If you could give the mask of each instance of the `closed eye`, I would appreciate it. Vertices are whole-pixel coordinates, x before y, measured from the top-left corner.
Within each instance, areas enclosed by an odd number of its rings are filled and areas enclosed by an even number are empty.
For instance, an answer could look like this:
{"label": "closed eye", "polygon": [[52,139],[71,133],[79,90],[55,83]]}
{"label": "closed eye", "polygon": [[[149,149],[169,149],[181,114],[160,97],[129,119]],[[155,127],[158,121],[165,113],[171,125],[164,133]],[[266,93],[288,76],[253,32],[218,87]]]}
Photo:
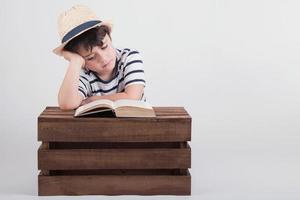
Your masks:
{"label": "closed eye", "polygon": [[100,48],[103,50],[107,48],[108,46],[108,44],[104,45]]}
{"label": "closed eye", "polygon": [[87,61],[92,60],[96,57],[94,56],[92,56],[86,59],[89,60]]}

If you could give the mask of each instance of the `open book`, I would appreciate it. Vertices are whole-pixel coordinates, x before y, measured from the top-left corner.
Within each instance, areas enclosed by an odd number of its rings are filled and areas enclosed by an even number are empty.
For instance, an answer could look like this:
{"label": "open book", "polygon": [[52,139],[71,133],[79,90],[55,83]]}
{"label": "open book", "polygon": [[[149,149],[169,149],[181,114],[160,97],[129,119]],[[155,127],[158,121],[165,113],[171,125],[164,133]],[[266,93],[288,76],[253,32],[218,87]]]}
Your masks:
{"label": "open book", "polygon": [[101,116],[101,114],[110,113],[117,117],[155,117],[155,113],[151,105],[146,102],[137,100],[131,100],[123,99],[115,101],[113,101],[105,99],[99,99],[101,100],[96,100],[81,106],[77,108],[74,115],[75,117],[89,115],[97,113]]}

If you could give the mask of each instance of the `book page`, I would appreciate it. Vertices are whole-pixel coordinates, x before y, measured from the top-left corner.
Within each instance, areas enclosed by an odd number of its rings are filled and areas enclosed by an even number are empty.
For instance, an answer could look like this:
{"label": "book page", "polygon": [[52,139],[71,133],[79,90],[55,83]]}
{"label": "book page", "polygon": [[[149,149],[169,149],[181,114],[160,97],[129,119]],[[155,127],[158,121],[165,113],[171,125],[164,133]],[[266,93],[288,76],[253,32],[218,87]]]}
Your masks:
{"label": "book page", "polygon": [[96,100],[81,106],[76,109],[75,116],[77,116],[83,113],[94,109],[104,107],[102,108],[107,108],[114,109],[114,105],[113,101],[105,99],[98,99],[100,100]]}
{"label": "book page", "polygon": [[124,99],[120,99],[122,100],[118,100],[114,102],[115,106],[115,108],[124,107],[122,106],[137,107],[147,109],[152,109],[152,107],[149,103],[139,100],[134,100]]}

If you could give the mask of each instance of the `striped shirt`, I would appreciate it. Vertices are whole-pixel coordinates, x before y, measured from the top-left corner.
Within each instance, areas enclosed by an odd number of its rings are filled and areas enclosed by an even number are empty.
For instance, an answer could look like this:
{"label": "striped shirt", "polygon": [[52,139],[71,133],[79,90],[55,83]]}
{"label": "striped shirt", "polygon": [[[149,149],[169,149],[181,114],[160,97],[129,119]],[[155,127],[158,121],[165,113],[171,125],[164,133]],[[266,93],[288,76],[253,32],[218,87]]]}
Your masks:
{"label": "striped shirt", "polygon": [[[141,57],[138,51],[131,49],[126,48],[124,49],[116,49],[116,63],[113,72],[112,78],[109,80],[103,80],[98,76],[97,76],[96,72],[90,70],[82,69],[80,73],[78,92],[85,98],[92,96],[100,96],[117,93],[124,92],[126,87],[133,84],[141,84],[145,86],[145,78],[143,62]],[[141,100],[146,101],[144,93]]]}

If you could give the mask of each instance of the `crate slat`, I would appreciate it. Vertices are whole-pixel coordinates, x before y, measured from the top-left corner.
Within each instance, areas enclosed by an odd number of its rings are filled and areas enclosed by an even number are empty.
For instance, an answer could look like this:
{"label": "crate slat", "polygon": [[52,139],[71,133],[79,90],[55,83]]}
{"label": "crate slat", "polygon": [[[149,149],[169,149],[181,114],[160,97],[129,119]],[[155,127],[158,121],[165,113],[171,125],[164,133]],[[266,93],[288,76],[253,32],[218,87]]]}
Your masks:
{"label": "crate slat", "polygon": [[96,117],[75,118],[73,115],[75,110],[65,111],[61,110],[57,107],[47,107],[40,115],[38,118],[38,141],[59,142],[118,142],[164,142],[191,141],[191,118],[187,112],[183,107],[154,107],[157,117],[153,118],[118,118]]}
{"label": "crate slat", "polygon": [[38,141],[52,142],[56,141],[61,142],[65,141],[66,142],[164,142],[191,141],[191,118],[187,117],[182,118],[179,116],[168,115],[161,118],[86,118],[74,118],[71,114],[67,115],[47,115],[47,117],[40,115],[38,119]]}
{"label": "crate slat", "polygon": [[[182,116],[186,116],[187,118],[191,118],[190,117],[187,111],[182,107],[153,107],[154,110],[158,118],[159,117],[162,115],[175,116],[179,115]],[[58,115],[56,116],[63,115],[69,115],[73,116],[75,112],[75,110],[62,110],[58,107],[46,107],[46,109],[40,114],[44,116],[42,117],[47,117],[47,115]]]}
{"label": "crate slat", "polygon": [[122,148],[94,149],[49,149],[43,143],[38,150],[38,169],[49,170],[78,169],[164,169],[181,168],[183,169],[191,167],[191,151],[190,146],[179,148]]}
{"label": "crate slat", "polygon": [[39,196],[50,195],[123,195],[190,195],[191,191],[191,177],[189,173],[185,175],[111,175],[76,175],[68,176],[64,175],[54,176],[49,176],[40,174],[38,177]]}

